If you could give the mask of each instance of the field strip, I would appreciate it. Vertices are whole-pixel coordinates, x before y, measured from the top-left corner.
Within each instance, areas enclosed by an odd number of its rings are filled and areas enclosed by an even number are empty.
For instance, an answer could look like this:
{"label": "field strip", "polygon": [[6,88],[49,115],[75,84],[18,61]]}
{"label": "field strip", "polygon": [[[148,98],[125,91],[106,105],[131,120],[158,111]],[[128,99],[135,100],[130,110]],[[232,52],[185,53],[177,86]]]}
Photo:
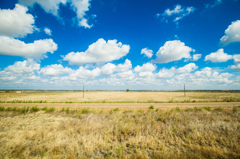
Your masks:
{"label": "field strip", "polygon": [[227,108],[228,107],[233,107],[233,105],[238,106],[240,106],[240,102],[211,102],[207,103],[0,103],[0,106],[10,107],[14,107],[35,106],[37,105],[39,107],[57,107],[55,108],[67,107],[72,108],[76,106],[77,108],[81,108],[86,107],[93,109],[95,108],[96,109],[104,108],[105,109],[114,108],[118,107],[124,109],[143,109],[147,108],[151,105],[153,105],[155,108],[166,109],[170,108],[169,109],[177,107],[187,108],[200,107],[208,106],[211,107],[219,107],[219,106]]}

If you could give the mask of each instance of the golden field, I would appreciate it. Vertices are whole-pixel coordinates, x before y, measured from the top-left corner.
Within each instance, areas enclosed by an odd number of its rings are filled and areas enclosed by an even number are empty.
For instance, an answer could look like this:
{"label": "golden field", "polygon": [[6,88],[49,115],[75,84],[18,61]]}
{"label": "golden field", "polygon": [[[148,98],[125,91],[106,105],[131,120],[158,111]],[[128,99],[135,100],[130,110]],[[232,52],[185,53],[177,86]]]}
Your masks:
{"label": "golden field", "polygon": [[115,102],[124,102],[128,103],[134,102],[132,103],[143,102],[151,103],[158,102],[207,102],[211,101],[213,102],[226,101],[224,102],[231,101],[240,101],[240,93],[218,92],[186,92],[186,97],[184,97],[184,93],[182,92],[142,92],[132,91],[128,92],[122,91],[88,91],[84,93],[84,99],[82,92],[59,92],[29,93],[0,93],[0,101],[4,103],[5,102],[23,101],[30,102],[38,101],[45,102],[98,102],[102,103]]}
{"label": "golden field", "polygon": [[162,111],[154,108],[146,111],[140,110],[134,111],[130,110],[120,111],[116,108],[110,111],[100,110],[91,110],[86,108],[76,111],[72,111],[65,108],[60,111],[51,110],[47,108],[41,110],[37,107],[28,109],[26,116],[21,109],[11,109],[0,107],[0,154],[1,158],[43,158],[48,159],[107,158],[121,158],[142,159],[153,158],[157,159],[162,158],[223,158],[240,158],[240,112],[238,106],[235,110],[218,108],[212,109],[210,107],[185,109],[182,111],[178,108],[173,109],[166,111]]}

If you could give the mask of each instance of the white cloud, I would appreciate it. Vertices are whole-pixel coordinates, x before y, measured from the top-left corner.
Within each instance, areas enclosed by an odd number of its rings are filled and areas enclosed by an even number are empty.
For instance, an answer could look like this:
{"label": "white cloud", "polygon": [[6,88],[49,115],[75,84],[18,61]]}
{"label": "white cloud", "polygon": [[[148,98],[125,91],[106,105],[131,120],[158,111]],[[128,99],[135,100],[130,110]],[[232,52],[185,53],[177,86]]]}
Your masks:
{"label": "white cloud", "polygon": [[192,7],[185,7],[187,8],[180,6],[182,5],[177,4],[174,9],[170,10],[169,8],[164,11],[165,12],[161,14],[157,13],[156,16],[156,17],[160,17],[160,16],[164,18],[162,20],[166,22],[168,22],[168,20],[165,20],[171,17],[175,19],[172,20],[177,23],[178,23],[178,21],[185,17],[186,16],[187,16],[191,13],[192,13],[197,9],[191,6]]}
{"label": "white cloud", "polygon": [[31,59],[27,59],[27,60],[15,62],[14,65],[11,65],[7,67],[3,70],[8,71],[9,71],[20,74],[25,74],[25,73],[29,74],[33,74],[34,72],[39,70],[40,68],[40,64],[39,64],[33,60]]}
{"label": "white cloud", "polygon": [[72,5],[73,9],[76,13],[77,14],[77,18],[79,21],[79,26],[82,26],[86,28],[90,28],[94,25],[90,25],[87,23],[87,19],[85,17],[84,19],[85,13],[85,12],[89,11],[90,4],[90,0],[72,0]]}
{"label": "white cloud", "polygon": [[124,64],[121,64],[115,65],[111,63],[108,63],[104,65],[101,69],[102,73],[102,75],[112,75],[115,71],[118,72],[126,72],[133,67],[132,66],[132,65],[130,60],[126,59]]}
{"label": "white cloud", "polygon": [[143,78],[155,76],[154,75],[152,72],[156,70],[157,66],[152,64],[153,63],[145,63],[147,64],[143,64],[142,66],[137,65],[134,69],[133,71],[136,72],[138,77]]}
{"label": "white cloud", "polygon": [[79,26],[84,26],[82,27],[89,28],[90,29],[93,25],[94,24],[90,25],[87,23],[87,19],[84,18],[79,21]]}
{"label": "white cloud", "polygon": [[17,78],[16,74],[15,74],[11,72],[4,71],[0,71],[0,81],[4,82],[5,80],[6,82],[11,81],[17,79]]}
{"label": "white cloud", "polygon": [[75,65],[81,65],[87,63],[103,63],[119,59],[129,53],[130,47],[129,45],[124,45],[120,42],[117,43],[117,40],[108,40],[107,42],[103,39],[99,39],[98,41],[90,45],[86,51],[84,52],[78,52],[74,53],[74,52],[69,53],[65,56],[62,56],[64,61],[68,61],[71,65],[77,64]]}
{"label": "white cloud", "polygon": [[188,64],[183,67],[178,68],[176,72],[179,73],[189,73],[199,68],[198,67],[195,63],[190,63]]}
{"label": "white cloud", "polygon": [[145,48],[144,47],[141,51],[141,54],[145,54],[148,58],[151,58],[153,54],[153,51],[149,49]]}
{"label": "white cloud", "polygon": [[213,4],[205,4],[205,8],[212,8],[222,3],[222,0],[215,0],[215,3]]}
{"label": "white cloud", "polygon": [[157,66],[152,64],[153,63],[145,63],[147,64],[143,64],[142,66],[137,65],[134,69],[133,71],[136,72],[152,72],[156,70]]}
{"label": "white cloud", "polygon": [[125,72],[132,68],[132,65],[130,60],[126,59],[124,63],[125,64],[118,64],[116,68],[116,71],[119,72]]}
{"label": "white cloud", "polygon": [[229,27],[225,30],[225,34],[220,40],[220,42],[224,45],[226,45],[232,42],[240,42],[240,20],[239,20],[232,22],[232,24],[228,26]]}
{"label": "white cloud", "polygon": [[59,5],[60,3],[65,4],[67,4],[65,3],[69,0],[19,0],[19,4],[21,4],[27,6],[33,7],[34,5],[34,4],[38,3],[45,11],[45,12],[53,14],[54,16],[58,16]]}
{"label": "white cloud", "polygon": [[65,68],[60,64],[52,64],[54,65],[49,65],[45,67],[41,68],[41,70],[37,72],[40,74],[41,73],[46,76],[57,76],[61,74],[69,74],[74,71],[70,68],[66,67]]}
{"label": "white cloud", "polygon": [[162,79],[166,78],[170,78],[174,76],[175,74],[176,69],[177,68],[173,67],[170,69],[162,68],[156,75],[156,77]]}
{"label": "white cloud", "polygon": [[193,74],[197,77],[206,78],[206,77],[210,77],[212,74],[212,69],[210,67],[206,67],[201,70],[203,71],[197,71]]}
{"label": "white cloud", "polygon": [[235,62],[240,62],[240,54],[235,54],[237,55],[233,55],[234,62],[237,63]]}
{"label": "white cloud", "polygon": [[104,65],[101,69],[103,75],[112,75],[115,70],[116,67],[117,66],[111,63],[108,63]]}
{"label": "white cloud", "polygon": [[192,61],[197,61],[201,58],[202,54],[194,54],[193,57]]}
{"label": "white cloud", "polygon": [[113,78],[122,79],[129,80],[133,80],[135,76],[133,72],[131,71],[133,70],[129,70],[129,71],[119,73],[112,75]]}
{"label": "white cloud", "polygon": [[27,44],[22,41],[4,36],[0,36],[0,54],[7,55],[17,56],[21,56],[27,58],[41,59],[48,56],[45,54],[48,52],[52,53],[57,50],[57,44],[52,41],[54,40],[51,39],[37,40],[32,43],[29,43]]}
{"label": "white cloud", "polygon": [[27,8],[18,4],[16,4],[14,9],[13,10],[7,9],[9,10],[4,9],[0,9],[0,35],[8,36],[13,37],[23,37],[27,35],[27,34],[31,34],[36,29],[34,25],[35,21],[33,16],[31,14],[25,13],[29,10]]}
{"label": "white cloud", "polygon": [[233,56],[231,55],[226,54],[228,53],[224,53],[224,49],[219,49],[218,51],[210,54],[206,56],[204,61],[219,62],[225,62],[233,58]]}
{"label": "white cloud", "polygon": [[154,60],[152,61],[155,63],[168,63],[168,62],[181,60],[183,58],[191,58],[190,52],[194,50],[193,49],[187,46],[185,46],[185,43],[184,43],[179,40],[174,40],[172,41],[168,41],[163,45],[165,46],[160,47],[156,55],[158,57]]}
{"label": "white cloud", "polygon": [[69,80],[77,80],[81,79],[94,78],[100,75],[101,73],[101,69],[97,68],[93,69],[94,70],[89,70],[81,66],[80,65],[79,69],[73,71],[69,76],[65,77],[62,78],[65,78]]}
{"label": "white cloud", "polygon": [[51,32],[53,32],[48,28],[44,28],[44,32],[48,35],[51,36]]}
{"label": "white cloud", "polygon": [[[90,25],[87,23],[86,12],[89,11],[90,5],[90,0],[70,0],[72,1],[66,0],[19,0],[19,3],[23,5],[32,7],[37,3],[46,11],[44,12],[50,13],[57,17],[59,17],[59,6],[61,2],[64,6],[69,1],[72,8],[72,9],[76,14],[77,15],[76,19],[78,20],[78,25],[86,28],[90,28],[94,25]],[[93,18],[97,17],[96,16],[95,13],[92,17]]]}
{"label": "white cloud", "polygon": [[237,63],[228,67],[231,68],[231,69],[240,71],[240,63]]}

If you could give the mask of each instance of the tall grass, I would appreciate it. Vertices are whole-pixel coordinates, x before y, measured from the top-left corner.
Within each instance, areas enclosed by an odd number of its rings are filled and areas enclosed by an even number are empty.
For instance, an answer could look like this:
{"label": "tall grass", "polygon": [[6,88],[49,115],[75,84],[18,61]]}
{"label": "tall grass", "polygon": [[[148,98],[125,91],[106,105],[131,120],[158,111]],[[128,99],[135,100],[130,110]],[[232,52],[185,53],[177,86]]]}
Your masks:
{"label": "tall grass", "polygon": [[[156,159],[161,158],[240,158],[240,137],[239,133],[240,123],[240,107],[236,107],[235,113],[230,109],[222,109],[221,111],[202,108],[193,108],[189,111],[181,111],[178,107],[171,110],[151,111],[143,110],[133,111],[125,110],[116,113],[93,111],[88,108],[78,109],[76,114],[70,108],[52,111],[49,115],[47,110],[55,109],[54,107],[46,108],[39,113],[35,113],[32,106],[26,115],[11,115],[22,108],[11,109],[11,111],[7,111],[8,108],[0,107],[0,144],[0,154],[1,158],[152,158]],[[38,110],[36,105],[34,110]]]}

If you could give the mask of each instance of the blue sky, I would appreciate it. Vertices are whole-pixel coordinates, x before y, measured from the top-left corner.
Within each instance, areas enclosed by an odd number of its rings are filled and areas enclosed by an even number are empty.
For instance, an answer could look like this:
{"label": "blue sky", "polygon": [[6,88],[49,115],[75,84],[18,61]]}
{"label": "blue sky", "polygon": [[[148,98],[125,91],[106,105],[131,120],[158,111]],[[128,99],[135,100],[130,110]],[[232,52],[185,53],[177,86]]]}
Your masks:
{"label": "blue sky", "polygon": [[140,1],[118,0],[31,0],[0,0],[0,89],[24,89],[82,89],[83,83],[86,89],[93,90],[124,90],[128,88],[134,90],[178,90],[183,88],[183,84],[186,83],[186,89],[192,90],[197,89],[219,89],[240,90],[240,0],[175,0],[167,1],[157,0]]}

